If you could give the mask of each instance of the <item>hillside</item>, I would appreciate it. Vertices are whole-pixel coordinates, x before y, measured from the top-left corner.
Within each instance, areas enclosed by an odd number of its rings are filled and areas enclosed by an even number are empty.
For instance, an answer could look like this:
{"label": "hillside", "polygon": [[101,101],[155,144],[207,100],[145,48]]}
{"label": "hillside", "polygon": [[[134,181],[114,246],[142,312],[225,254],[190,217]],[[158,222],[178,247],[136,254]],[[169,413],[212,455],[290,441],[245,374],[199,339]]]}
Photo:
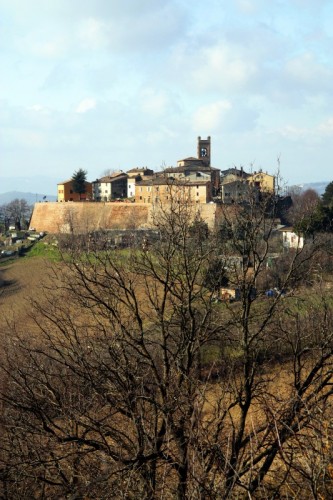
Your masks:
{"label": "hillside", "polygon": [[[4,285],[0,298],[1,309],[0,327],[4,337],[2,356],[5,372],[3,391],[2,432],[0,455],[5,473],[4,498],[36,498],[67,498],[100,498],[122,498],[125,484],[132,498],[147,498],[146,491],[152,491],[150,498],[201,498],[204,490],[207,498],[241,498],[246,490],[251,492],[251,498],[272,498],[272,492],[284,499],[290,490],[293,498],[310,498],[312,484],[307,481],[305,472],[316,473],[317,463],[323,478],[322,498],[332,498],[332,487],[324,474],[333,463],[333,450],[323,461],[320,454],[331,438],[328,432],[332,414],[330,405],[332,382],[332,302],[323,281],[326,276],[325,262],[311,240],[305,255],[283,252],[268,266],[267,250],[276,250],[276,241],[270,237],[275,221],[249,210],[226,212],[224,237],[216,239],[200,225],[193,231],[191,206],[185,213],[177,204],[160,223],[160,237],[143,247],[133,247],[132,251],[106,247],[108,235],[103,239],[66,238],[62,260],[49,265],[43,260],[51,238],[37,244],[43,252],[5,263],[0,269]],[[122,204],[72,203],[39,203],[42,216],[54,208],[53,219],[63,210],[72,211],[67,223],[90,221],[90,216],[100,215],[103,210],[112,215],[111,221],[128,209],[131,220],[137,220],[139,206]],[[241,292],[234,301],[221,287],[226,281]],[[270,467],[262,473],[263,460]],[[274,288],[278,278],[282,289]],[[239,458],[232,451],[239,447]]]}
{"label": "hillside", "polygon": [[15,321],[16,324],[21,325],[27,324],[27,304],[30,298],[36,298],[39,293],[41,284],[45,282],[49,265],[44,259],[38,258],[16,259],[0,267],[0,281],[1,289],[0,304],[1,308],[0,323],[0,329],[3,334],[8,328],[8,323]]}

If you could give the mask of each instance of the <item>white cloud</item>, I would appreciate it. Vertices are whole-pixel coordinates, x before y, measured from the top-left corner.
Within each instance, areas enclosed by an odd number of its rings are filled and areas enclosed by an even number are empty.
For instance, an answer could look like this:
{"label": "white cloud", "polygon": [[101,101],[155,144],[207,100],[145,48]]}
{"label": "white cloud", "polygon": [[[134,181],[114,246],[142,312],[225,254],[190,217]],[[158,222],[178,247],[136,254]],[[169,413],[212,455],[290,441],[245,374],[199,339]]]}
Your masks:
{"label": "white cloud", "polygon": [[306,128],[302,127],[298,127],[293,125],[286,125],[280,129],[279,132],[281,136],[290,140],[294,141],[298,141],[305,138],[309,136],[309,132]]}
{"label": "white cloud", "polygon": [[108,32],[107,27],[105,23],[97,19],[91,17],[81,21],[78,31],[78,36],[79,40],[83,47],[91,49],[97,49],[106,47],[108,42]]}
{"label": "white cloud", "polygon": [[42,105],[38,104],[36,104],[26,107],[27,111],[42,115],[49,115],[50,113],[50,109]]}
{"label": "white cloud", "polygon": [[313,124],[313,126],[301,126],[293,125],[289,124],[282,127],[278,131],[281,136],[290,141],[297,142],[303,142],[307,144],[318,144],[328,138],[333,138],[333,117],[330,117],[325,120],[317,124]]}
{"label": "white cloud", "polygon": [[232,108],[232,104],[226,100],[221,100],[199,108],[195,112],[193,117],[193,121],[194,129],[197,130],[214,131],[220,127],[225,120],[228,114]]}
{"label": "white cloud", "polygon": [[[229,3],[217,0],[195,3],[182,0],[48,0],[0,0],[2,72],[0,94],[7,97],[1,102],[3,164],[7,170],[22,169],[44,172],[47,164],[51,170],[61,163],[70,173],[82,161],[90,172],[96,168],[96,176],[114,160],[117,168],[140,164],[156,167],[164,159],[170,166],[178,159],[195,153],[197,135],[211,135],[214,146],[214,164],[221,167],[257,158],[265,152],[267,159],[281,152],[284,158],[293,157],[295,163],[290,170],[294,176],[313,175],[313,158],[321,157],[328,171],[333,153],[333,93],[333,67],[331,54],[330,21],[333,17],[333,8],[329,0],[235,0]],[[313,148],[313,156],[304,153],[308,146]]]}
{"label": "white cloud", "polygon": [[75,111],[76,111],[76,113],[82,114],[87,112],[91,110],[96,108],[96,100],[92,98],[85,98],[79,103]]}
{"label": "white cloud", "polygon": [[39,148],[43,146],[45,142],[43,134],[37,131],[17,128],[13,129],[7,129],[6,136],[9,145],[15,145],[19,147],[31,149],[35,148]]}
{"label": "white cloud", "polygon": [[255,12],[257,9],[257,2],[253,0],[236,0],[235,2],[238,8],[243,12],[247,14],[251,14]]}
{"label": "white cloud", "polygon": [[159,116],[163,114],[167,111],[170,105],[168,96],[163,92],[152,89],[145,89],[141,94],[139,98],[140,107],[143,112],[153,116]]}
{"label": "white cloud", "polygon": [[290,60],[287,63],[285,68],[287,76],[294,80],[303,86],[321,90],[326,89],[330,91],[333,79],[333,73],[331,68],[324,64],[311,52],[306,52]]}
{"label": "white cloud", "polygon": [[318,130],[319,134],[325,137],[332,137],[333,135],[333,117],[331,117],[329,118],[320,124],[319,123]]}
{"label": "white cloud", "polygon": [[215,134],[228,134],[241,135],[247,133],[252,133],[256,132],[260,115],[258,110],[238,100],[233,101],[229,100],[219,100],[200,107],[194,113],[192,123],[193,131],[200,131],[208,135]]}
{"label": "white cloud", "polygon": [[28,57],[31,56],[48,59],[56,59],[64,56],[68,51],[70,44],[70,38],[65,31],[57,27],[49,26],[49,28],[44,27],[39,29],[35,29],[22,34],[18,34],[14,42],[19,51]]}
{"label": "white cloud", "polygon": [[154,144],[160,145],[161,144],[166,140],[166,137],[169,141],[169,139],[176,140],[177,135],[174,130],[164,126],[162,126],[161,129],[149,132],[147,135],[147,143],[151,145]]}
{"label": "white cloud", "polygon": [[243,51],[238,47],[222,40],[215,44],[201,48],[195,51],[193,47],[183,45],[178,47],[173,54],[173,63],[182,83],[186,83],[190,87],[202,91],[209,92],[213,91],[226,92],[239,92],[248,86],[256,76],[258,71],[254,56],[248,57],[247,50]]}

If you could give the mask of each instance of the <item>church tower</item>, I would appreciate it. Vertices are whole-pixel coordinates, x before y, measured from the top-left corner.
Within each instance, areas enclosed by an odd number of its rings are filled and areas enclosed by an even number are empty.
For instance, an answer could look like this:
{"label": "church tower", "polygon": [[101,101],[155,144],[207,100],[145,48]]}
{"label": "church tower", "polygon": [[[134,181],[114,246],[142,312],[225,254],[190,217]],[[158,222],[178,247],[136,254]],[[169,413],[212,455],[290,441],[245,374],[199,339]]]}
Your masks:
{"label": "church tower", "polygon": [[209,136],[205,139],[201,139],[200,135],[198,138],[197,155],[197,156],[205,165],[210,166],[211,156],[211,137]]}

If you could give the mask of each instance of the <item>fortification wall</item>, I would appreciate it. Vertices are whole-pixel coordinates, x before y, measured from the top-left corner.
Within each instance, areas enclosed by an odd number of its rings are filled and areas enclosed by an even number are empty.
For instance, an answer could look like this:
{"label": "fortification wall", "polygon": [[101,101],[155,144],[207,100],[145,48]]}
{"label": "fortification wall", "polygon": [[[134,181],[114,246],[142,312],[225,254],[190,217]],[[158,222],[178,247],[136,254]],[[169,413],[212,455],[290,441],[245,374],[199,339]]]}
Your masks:
{"label": "fortification wall", "polygon": [[35,203],[30,225],[38,231],[43,231],[51,233],[68,233],[72,231],[77,233],[81,233],[101,229],[139,229],[151,227],[150,206],[140,205],[136,205],[132,203],[105,203],[71,202],[63,203],[50,202],[46,203]]}
{"label": "fortification wall", "polygon": [[200,207],[200,215],[203,220],[208,224],[209,229],[214,229],[217,220],[220,216],[221,214],[221,210],[220,205],[213,203],[210,203],[206,204],[201,204]]}
{"label": "fortification wall", "polygon": [[[147,229],[153,227],[152,204],[119,203],[97,202],[92,203],[86,202],[70,202],[64,203],[48,202],[35,204],[30,225],[38,231],[44,231],[50,233],[82,233],[102,229]],[[214,204],[203,204],[199,206],[199,212],[210,228],[214,227],[216,216],[218,209],[218,205]]]}

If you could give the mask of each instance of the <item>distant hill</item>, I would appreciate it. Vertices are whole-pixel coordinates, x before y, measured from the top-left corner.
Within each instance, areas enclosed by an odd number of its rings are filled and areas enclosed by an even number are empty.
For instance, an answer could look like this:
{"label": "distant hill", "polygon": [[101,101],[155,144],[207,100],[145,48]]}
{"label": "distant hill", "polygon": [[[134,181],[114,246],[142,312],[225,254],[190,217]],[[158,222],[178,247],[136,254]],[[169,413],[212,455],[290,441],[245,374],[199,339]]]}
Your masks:
{"label": "distant hill", "polygon": [[[6,204],[16,199],[23,199],[27,201],[31,205],[37,202],[44,201],[56,201],[57,197],[53,195],[49,195],[23,192],[17,191],[12,191],[4,193],[0,193],[0,205]],[[45,195],[47,198],[43,199]]]}
{"label": "distant hill", "polygon": [[292,185],[287,186],[286,191],[289,194],[293,192],[295,193],[299,193],[299,194],[306,191],[310,189],[315,191],[319,194],[317,195],[321,195],[325,192],[326,186],[331,182],[329,181],[323,181],[319,182],[304,183],[300,184]]}
{"label": "distant hill", "polygon": [[302,191],[307,191],[305,190],[311,189],[315,190],[319,195],[322,195],[324,192],[326,187],[329,183],[331,181],[324,181],[320,182],[317,182],[300,184],[299,187],[301,187]]}
{"label": "distant hill", "polygon": [[14,177],[10,176],[4,176],[4,167],[0,172],[0,193],[5,193],[15,191],[26,193],[33,193],[35,197],[37,193],[42,193],[44,197],[44,194],[51,193],[54,197],[57,193],[57,184],[59,181],[59,177],[51,177],[47,175],[29,176]]}

